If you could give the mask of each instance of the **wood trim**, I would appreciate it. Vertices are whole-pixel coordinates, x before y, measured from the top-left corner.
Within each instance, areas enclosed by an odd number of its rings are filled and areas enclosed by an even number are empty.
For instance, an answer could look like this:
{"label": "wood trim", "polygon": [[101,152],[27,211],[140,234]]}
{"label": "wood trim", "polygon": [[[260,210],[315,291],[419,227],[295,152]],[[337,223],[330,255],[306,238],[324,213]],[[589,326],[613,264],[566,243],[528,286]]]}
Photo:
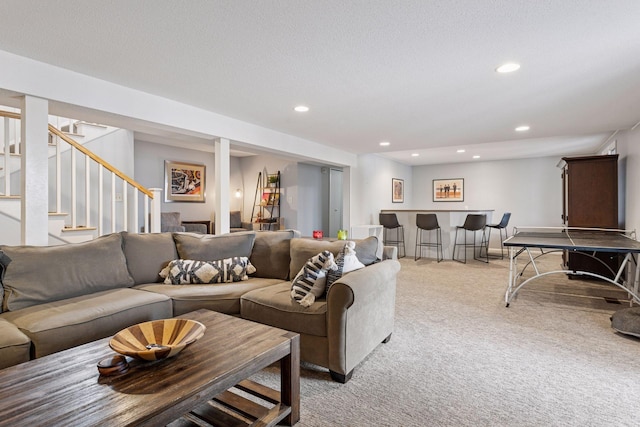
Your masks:
{"label": "wood trim", "polygon": [[20,113],[16,113],[5,111],[0,110],[0,116],[16,119],[20,120],[21,119],[21,115]]}

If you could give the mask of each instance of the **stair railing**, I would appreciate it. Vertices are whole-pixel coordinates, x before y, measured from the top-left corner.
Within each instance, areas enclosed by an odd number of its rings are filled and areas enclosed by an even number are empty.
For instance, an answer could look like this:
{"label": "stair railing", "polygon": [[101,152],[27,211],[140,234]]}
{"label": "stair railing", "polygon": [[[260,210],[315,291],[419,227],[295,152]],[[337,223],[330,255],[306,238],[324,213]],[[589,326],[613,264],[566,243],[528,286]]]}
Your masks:
{"label": "stair railing", "polygon": [[[99,236],[110,232],[123,231],[139,232],[160,231],[158,221],[152,220],[150,225],[150,211],[159,212],[159,190],[153,191],[144,187],[137,182],[54,126],[49,124],[50,141],[55,144],[55,214],[63,214],[63,160],[63,151],[60,141],[65,141],[71,148],[69,156],[70,190],[68,194],[70,210],[69,214],[71,223],[65,226],[65,230],[96,229]],[[11,193],[11,174],[18,170],[11,165],[11,146],[13,146],[14,156],[19,153],[19,141],[15,131],[12,145],[9,119],[21,120],[21,114],[0,110],[0,116],[4,117],[4,154],[0,168],[0,172],[4,172],[4,193],[0,192],[0,196],[9,197],[21,197]],[[98,164],[97,201],[97,228],[91,225],[92,211],[91,194],[93,189],[91,179],[91,164]],[[84,156],[84,179],[80,180],[78,176],[78,153]],[[84,216],[85,224],[78,226],[78,207],[84,207]],[[84,184],[84,197],[78,197],[78,182]],[[140,205],[143,211],[143,227],[140,229],[139,216]],[[109,206],[105,207],[105,189],[110,195]],[[117,203],[122,202],[119,223]],[[107,229],[104,224],[108,215],[110,225]],[[105,170],[109,172],[106,185],[104,174]],[[117,187],[119,179],[122,187]],[[129,209],[130,199],[133,206]],[[127,196],[131,190],[131,199]]]}
{"label": "stair railing", "polygon": [[1,111],[0,115],[4,117],[3,124],[3,135],[2,135],[4,143],[2,164],[0,164],[0,171],[4,176],[4,183],[2,195],[5,197],[14,197],[11,192],[11,184],[12,158],[11,147],[14,146],[15,156],[19,155],[19,146],[18,141],[19,129],[15,126],[12,127],[11,119],[20,119],[20,114],[6,111]]}

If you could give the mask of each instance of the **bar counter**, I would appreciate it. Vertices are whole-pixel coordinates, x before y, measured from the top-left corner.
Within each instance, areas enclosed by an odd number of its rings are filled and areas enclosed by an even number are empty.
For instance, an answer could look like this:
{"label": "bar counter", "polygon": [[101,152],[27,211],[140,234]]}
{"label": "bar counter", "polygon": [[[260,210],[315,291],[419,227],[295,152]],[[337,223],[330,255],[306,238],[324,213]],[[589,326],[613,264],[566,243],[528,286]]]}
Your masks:
{"label": "bar counter", "polygon": [[[493,209],[482,210],[460,209],[383,209],[379,213],[395,213],[400,224],[404,226],[405,234],[405,244],[407,257],[413,257],[415,253],[416,235],[417,235],[416,216],[419,213],[436,213],[442,232],[442,237],[443,255],[445,259],[451,259],[456,231],[456,227],[463,225],[468,214],[485,214],[487,217],[487,224],[492,223]],[[422,257],[435,257],[435,249],[425,249],[424,248]],[[458,238],[460,244],[463,242],[462,229]],[[431,232],[431,240],[435,242],[435,233]],[[472,233],[468,232],[468,239],[471,239]],[[480,240],[480,231],[477,237]],[[423,234],[425,239],[426,242],[426,234]],[[468,253],[468,258],[472,254]],[[462,256],[460,252],[458,256]]]}

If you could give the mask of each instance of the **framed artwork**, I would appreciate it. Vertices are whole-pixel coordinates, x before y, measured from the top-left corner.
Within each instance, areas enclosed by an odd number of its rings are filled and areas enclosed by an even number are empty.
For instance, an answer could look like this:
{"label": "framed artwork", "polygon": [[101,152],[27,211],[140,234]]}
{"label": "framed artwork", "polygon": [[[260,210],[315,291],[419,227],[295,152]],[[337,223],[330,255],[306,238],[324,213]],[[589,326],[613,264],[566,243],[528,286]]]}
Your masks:
{"label": "framed artwork", "polygon": [[195,164],[171,161],[166,160],[165,163],[165,202],[205,202],[205,165],[201,164]]}
{"label": "framed artwork", "polygon": [[453,179],[433,179],[433,202],[459,202],[464,201],[464,179],[460,178]]}
{"label": "framed artwork", "polygon": [[405,180],[401,179],[392,178],[392,202],[395,203],[403,203],[404,201],[404,181]]}

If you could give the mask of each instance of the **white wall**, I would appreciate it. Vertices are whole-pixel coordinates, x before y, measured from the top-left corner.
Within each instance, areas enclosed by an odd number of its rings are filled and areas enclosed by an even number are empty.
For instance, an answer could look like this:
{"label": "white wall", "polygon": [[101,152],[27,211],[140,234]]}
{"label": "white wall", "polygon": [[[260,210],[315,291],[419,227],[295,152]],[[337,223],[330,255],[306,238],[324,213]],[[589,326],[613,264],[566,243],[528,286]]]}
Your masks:
{"label": "white wall", "polygon": [[[352,185],[350,194],[351,218],[350,226],[370,224],[379,224],[378,214],[381,209],[412,209],[412,196],[414,185],[412,181],[412,167],[373,154],[359,155],[357,167],[351,169],[351,181]],[[403,179],[405,188],[404,203],[392,203],[392,182],[393,178]]]}
{"label": "white wall", "polygon": [[325,235],[329,236],[328,223],[328,212],[329,198],[328,194],[329,168],[306,164],[298,164],[298,203],[300,214],[298,217],[298,230],[305,236],[311,236],[314,230],[323,230]]}
{"label": "white wall", "polygon": [[[529,159],[420,166],[413,169],[413,209],[447,209],[494,210],[492,222],[499,222],[504,212],[512,212],[509,228],[510,234],[513,226],[561,226],[562,196],[561,170],[557,167],[560,157],[545,157]],[[432,179],[464,178],[465,192],[463,202],[433,202],[432,187]]]}
{"label": "white wall", "polygon": [[[324,187],[328,186],[328,179],[323,175],[321,166],[300,164],[292,160],[274,156],[260,155],[259,156],[231,157],[230,174],[230,210],[242,210],[242,221],[249,222],[251,218],[258,175],[259,172],[270,173],[281,172],[281,216],[284,220],[284,227],[299,230],[304,235],[311,235],[313,229],[322,229],[327,215],[327,199]],[[206,152],[173,147],[141,141],[135,141],[135,178],[142,186],[164,188],[164,160],[170,160],[206,164],[206,184],[205,203],[162,203],[162,212],[175,211],[180,212],[183,220],[215,220],[214,155]],[[239,201],[235,196],[236,188],[242,191],[242,197]]]}
{"label": "white wall", "polygon": [[[247,222],[251,221],[252,210],[254,206],[256,186],[258,182],[258,172],[270,174],[280,171],[281,175],[280,215],[284,220],[284,227],[289,228],[298,229],[298,164],[294,161],[274,156],[260,155],[239,158],[238,166],[243,183],[244,202],[243,221]],[[232,174],[234,170],[234,166],[232,164]]]}
{"label": "white wall", "polygon": [[627,131],[618,135],[619,170],[626,171],[623,187],[625,215],[625,228],[627,229],[640,231],[640,195],[638,191],[638,186],[640,183],[640,126],[632,131]]}
{"label": "white wall", "polygon": [[[174,147],[142,141],[135,141],[134,157],[135,161],[135,170],[134,179],[147,188],[163,188],[161,212],[181,212],[181,220],[215,220],[215,181],[214,157],[213,153]],[[205,203],[181,202],[164,202],[164,160],[201,164],[205,164]],[[233,157],[230,160],[230,210],[241,210],[241,204],[235,197],[235,192],[237,188],[243,189],[243,177],[241,173],[239,158]]]}

